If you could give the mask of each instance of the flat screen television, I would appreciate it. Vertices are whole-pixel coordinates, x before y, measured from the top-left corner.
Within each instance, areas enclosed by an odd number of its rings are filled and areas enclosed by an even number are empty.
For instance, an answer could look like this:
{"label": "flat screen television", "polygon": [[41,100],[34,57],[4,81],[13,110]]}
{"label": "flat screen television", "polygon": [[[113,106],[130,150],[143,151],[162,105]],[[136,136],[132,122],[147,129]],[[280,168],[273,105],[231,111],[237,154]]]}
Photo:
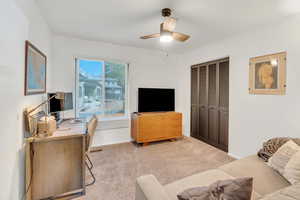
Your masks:
{"label": "flat screen television", "polygon": [[138,91],[138,112],[158,112],[175,111],[175,89],[170,89],[150,88],[139,88]]}

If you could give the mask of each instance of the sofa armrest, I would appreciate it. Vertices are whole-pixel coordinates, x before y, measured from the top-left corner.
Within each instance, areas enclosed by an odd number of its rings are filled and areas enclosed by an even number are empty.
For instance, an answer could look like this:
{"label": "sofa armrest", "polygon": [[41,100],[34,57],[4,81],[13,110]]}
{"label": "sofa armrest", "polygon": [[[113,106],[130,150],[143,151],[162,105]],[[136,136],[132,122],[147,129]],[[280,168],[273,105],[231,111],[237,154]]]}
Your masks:
{"label": "sofa armrest", "polygon": [[165,191],[163,187],[153,175],[147,175],[137,178],[136,185],[136,193],[135,200],[170,200],[170,199]]}

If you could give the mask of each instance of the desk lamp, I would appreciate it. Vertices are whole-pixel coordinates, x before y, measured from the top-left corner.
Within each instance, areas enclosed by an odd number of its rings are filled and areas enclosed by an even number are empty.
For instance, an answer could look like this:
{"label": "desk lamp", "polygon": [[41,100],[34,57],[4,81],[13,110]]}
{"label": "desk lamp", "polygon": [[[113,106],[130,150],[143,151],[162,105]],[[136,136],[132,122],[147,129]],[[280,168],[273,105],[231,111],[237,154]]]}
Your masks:
{"label": "desk lamp", "polygon": [[29,111],[28,115],[29,114],[33,112],[43,105],[47,103],[52,99],[55,98],[61,100],[65,99],[64,98],[64,93],[62,92],[56,92],[56,94],[52,96],[37,106],[30,111]]}
{"label": "desk lamp", "polygon": [[61,100],[65,99],[64,98],[64,93],[62,92],[56,92],[56,94],[50,97],[46,100],[42,102],[42,103],[30,110],[25,110],[25,112],[24,113],[27,126],[26,125],[27,129],[31,135],[35,135],[37,130],[37,118],[36,120],[34,116],[33,118],[33,112],[35,111],[42,106],[47,103],[52,99],[55,98]]}

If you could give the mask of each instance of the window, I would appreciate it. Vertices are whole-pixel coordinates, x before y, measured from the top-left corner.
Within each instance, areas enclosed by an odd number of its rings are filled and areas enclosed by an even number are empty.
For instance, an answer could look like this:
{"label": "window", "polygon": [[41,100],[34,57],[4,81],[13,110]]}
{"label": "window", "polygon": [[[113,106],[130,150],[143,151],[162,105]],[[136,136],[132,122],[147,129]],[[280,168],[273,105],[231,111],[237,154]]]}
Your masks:
{"label": "window", "polygon": [[125,117],[127,116],[127,78],[128,64],[125,64],[107,61],[96,60],[80,59],[76,59],[76,116],[81,118],[85,118],[90,116],[94,114],[98,115],[102,119],[109,119]]}

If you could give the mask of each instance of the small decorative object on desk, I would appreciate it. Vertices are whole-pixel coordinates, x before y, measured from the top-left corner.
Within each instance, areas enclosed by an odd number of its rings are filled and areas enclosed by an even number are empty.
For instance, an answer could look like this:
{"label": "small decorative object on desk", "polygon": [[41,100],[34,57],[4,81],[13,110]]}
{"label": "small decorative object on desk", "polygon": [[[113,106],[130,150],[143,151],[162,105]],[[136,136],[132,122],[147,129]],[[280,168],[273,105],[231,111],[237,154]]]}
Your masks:
{"label": "small decorative object on desk", "polygon": [[56,127],[57,127],[55,118],[52,115],[51,117],[45,116],[46,117],[42,117],[38,122],[38,137],[42,137],[51,136],[56,129]]}
{"label": "small decorative object on desk", "polygon": [[[50,100],[55,98],[56,99],[63,100],[64,98],[64,93],[60,92],[56,92],[56,94],[50,97],[37,106],[33,108],[26,108],[24,111],[25,124],[26,130],[30,135],[30,137],[34,137],[37,136],[38,130],[38,122],[41,118],[46,116],[45,112],[43,111],[37,111],[39,108],[45,104],[47,104]],[[53,124],[55,122],[51,122],[53,126]],[[52,121],[52,118],[51,119]]]}
{"label": "small decorative object on desk", "polygon": [[249,76],[249,94],[263,94],[280,95],[284,95],[286,91],[286,52],[281,52],[283,53],[279,53],[251,58],[250,57]]}
{"label": "small decorative object on desk", "polygon": [[37,111],[31,112],[32,109],[30,108],[26,108],[24,112],[25,122],[25,128],[29,135],[27,136],[32,137],[33,137],[37,135],[38,131],[37,127],[39,119],[45,116],[47,116],[46,115],[44,111]]}

